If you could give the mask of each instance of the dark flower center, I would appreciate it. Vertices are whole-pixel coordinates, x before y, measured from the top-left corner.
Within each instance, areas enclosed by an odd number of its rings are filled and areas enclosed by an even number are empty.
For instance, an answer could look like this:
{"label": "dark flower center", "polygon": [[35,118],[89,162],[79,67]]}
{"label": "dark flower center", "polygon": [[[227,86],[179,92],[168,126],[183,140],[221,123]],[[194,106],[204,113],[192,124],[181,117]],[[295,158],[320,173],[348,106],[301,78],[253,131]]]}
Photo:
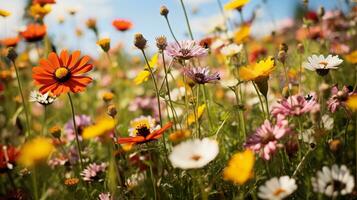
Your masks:
{"label": "dark flower center", "polygon": [[336,180],[332,181],[334,182],[328,184],[327,186],[331,185],[333,186],[333,190],[336,191],[340,191],[346,188],[346,184],[340,181]]}
{"label": "dark flower center", "polygon": [[321,76],[324,76],[328,74],[329,70],[330,69],[316,69],[317,74]]}
{"label": "dark flower center", "polygon": [[140,136],[146,137],[147,136],[150,134],[150,129],[145,125],[141,125],[136,128],[137,132],[137,135]]}
{"label": "dark flower center", "polygon": [[179,52],[184,56],[187,56],[191,51],[188,49],[186,49],[182,48],[182,50],[181,48]]}
{"label": "dark flower center", "polygon": [[266,134],[261,137],[261,143],[263,144],[267,144],[271,141],[274,141],[275,140],[275,136],[271,133],[270,132]]}
{"label": "dark flower center", "polygon": [[71,74],[68,68],[64,67],[59,67],[61,68],[57,68],[54,74],[55,78],[60,82],[65,82],[69,80],[71,76]]}
{"label": "dark flower center", "polygon": [[205,83],[205,75],[201,73],[197,73],[193,76],[195,76],[195,80],[196,82],[201,84]]}

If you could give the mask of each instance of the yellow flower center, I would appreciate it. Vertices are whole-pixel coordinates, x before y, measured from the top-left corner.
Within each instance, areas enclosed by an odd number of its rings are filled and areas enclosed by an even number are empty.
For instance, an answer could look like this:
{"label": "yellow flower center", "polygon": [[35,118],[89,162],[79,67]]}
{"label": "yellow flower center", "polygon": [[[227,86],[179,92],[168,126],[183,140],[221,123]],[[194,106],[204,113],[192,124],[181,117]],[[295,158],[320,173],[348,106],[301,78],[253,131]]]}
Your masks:
{"label": "yellow flower center", "polygon": [[65,78],[69,75],[69,71],[68,69],[64,67],[59,67],[61,68],[56,69],[55,73],[55,77],[60,80],[62,80],[67,79]]}
{"label": "yellow flower center", "polygon": [[324,65],[325,68],[328,64],[327,62],[323,61],[319,62],[319,64]]}
{"label": "yellow flower center", "polygon": [[285,190],[281,188],[279,188],[272,194],[275,196],[279,196],[280,194],[285,192]]}

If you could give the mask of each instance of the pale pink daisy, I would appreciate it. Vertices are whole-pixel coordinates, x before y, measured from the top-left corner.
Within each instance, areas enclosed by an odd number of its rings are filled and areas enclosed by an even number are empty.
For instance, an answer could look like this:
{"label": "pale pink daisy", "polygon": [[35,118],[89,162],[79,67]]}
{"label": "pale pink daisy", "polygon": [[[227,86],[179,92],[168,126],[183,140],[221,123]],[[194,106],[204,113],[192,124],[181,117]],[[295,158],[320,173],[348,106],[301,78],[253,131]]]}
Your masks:
{"label": "pale pink daisy", "polygon": [[185,40],[177,43],[178,42],[173,42],[168,45],[165,51],[167,55],[178,59],[187,60],[196,57],[202,57],[208,54],[208,50],[199,45],[198,42],[191,40]]}
{"label": "pale pink daisy", "polygon": [[310,94],[305,97],[301,95],[299,95],[289,96],[288,99],[283,98],[285,99],[279,100],[277,104],[273,106],[271,113],[275,116],[279,115],[280,114],[286,116],[299,116],[309,112],[316,106],[317,102],[317,98],[315,93],[311,93],[313,94]]}

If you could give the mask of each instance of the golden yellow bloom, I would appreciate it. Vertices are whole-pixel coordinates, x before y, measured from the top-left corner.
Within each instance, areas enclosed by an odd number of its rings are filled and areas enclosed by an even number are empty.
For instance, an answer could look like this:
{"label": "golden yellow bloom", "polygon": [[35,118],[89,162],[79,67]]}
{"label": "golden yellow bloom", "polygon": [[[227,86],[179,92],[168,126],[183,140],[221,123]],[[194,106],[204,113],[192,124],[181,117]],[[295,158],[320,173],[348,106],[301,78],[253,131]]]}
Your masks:
{"label": "golden yellow bloom", "polygon": [[97,45],[99,45],[102,49],[104,52],[108,52],[110,49],[110,40],[111,42],[110,38],[103,38],[97,41]]}
{"label": "golden yellow bloom", "polygon": [[5,17],[7,17],[11,15],[11,12],[1,9],[0,10],[0,16]]}
{"label": "golden yellow bloom", "polygon": [[105,92],[102,97],[102,98],[105,102],[109,102],[110,101],[114,98],[114,94],[111,92]]}
{"label": "golden yellow bloom", "polygon": [[347,103],[346,101],[348,108],[349,108],[353,111],[355,111],[353,112],[357,111],[357,94],[353,94],[355,95],[350,95],[352,96],[348,97]]}
{"label": "golden yellow bloom", "polygon": [[251,28],[250,25],[249,25],[245,24],[247,25],[242,25],[239,29],[239,30],[235,32],[234,37],[234,42],[237,43],[241,43],[246,41],[250,35]]}
{"label": "golden yellow bloom", "polygon": [[86,127],[83,131],[82,135],[83,139],[88,139],[96,137],[101,136],[104,134],[105,134],[114,129],[115,125],[115,121],[111,118],[107,116],[105,116],[98,120],[98,121],[96,124]]}
{"label": "golden yellow bloom", "polygon": [[42,137],[38,137],[33,139],[26,142],[22,147],[20,151],[20,155],[18,161],[21,164],[26,167],[32,167],[36,164],[47,160],[47,159],[50,155],[55,149],[54,145],[52,144],[52,140],[48,138]]}
{"label": "golden yellow bloom", "polygon": [[224,9],[227,10],[240,9],[244,8],[242,7],[251,1],[249,0],[232,0],[230,1],[224,5]]}
{"label": "golden yellow bloom", "polygon": [[[147,81],[150,76],[150,71],[149,73],[148,65],[145,65],[144,70],[140,72],[139,73],[135,78],[134,81],[135,84],[138,85],[142,84],[142,83]],[[156,66],[158,61],[158,53],[157,53],[153,55],[149,62],[151,68],[153,71]]]}
{"label": "golden yellow bloom", "polygon": [[356,64],[357,62],[357,50],[354,51],[349,54],[345,56],[345,59],[349,62],[353,64]]}
{"label": "golden yellow bloom", "polygon": [[236,184],[242,185],[243,184],[253,176],[253,170],[255,159],[254,153],[250,150],[245,150],[244,152],[240,152],[233,155],[223,172],[223,177],[225,180],[229,180]]}
{"label": "golden yellow bloom", "polygon": [[51,12],[52,9],[50,5],[48,4],[46,4],[42,6],[39,4],[35,4],[30,7],[30,15],[36,18],[39,17],[37,18],[42,18],[47,15],[47,14]]}
{"label": "golden yellow bloom", "polygon": [[191,131],[187,130],[178,130],[174,132],[169,135],[169,140],[173,142],[177,142],[182,140],[190,136],[191,135]]}
{"label": "golden yellow bloom", "polygon": [[239,74],[241,79],[245,81],[256,81],[260,79],[267,78],[275,68],[274,61],[272,57],[268,57],[266,60],[262,60],[257,63],[252,64],[247,66],[240,67],[239,70]]}
{"label": "golden yellow bloom", "polygon": [[[197,120],[198,118],[199,120],[202,115],[206,107],[206,106],[207,105],[203,104],[197,108]],[[196,122],[195,118],[195,114],[193,113],[192,113],[188,116],[188,124],[190,125],[194,123],[195,122]]]}

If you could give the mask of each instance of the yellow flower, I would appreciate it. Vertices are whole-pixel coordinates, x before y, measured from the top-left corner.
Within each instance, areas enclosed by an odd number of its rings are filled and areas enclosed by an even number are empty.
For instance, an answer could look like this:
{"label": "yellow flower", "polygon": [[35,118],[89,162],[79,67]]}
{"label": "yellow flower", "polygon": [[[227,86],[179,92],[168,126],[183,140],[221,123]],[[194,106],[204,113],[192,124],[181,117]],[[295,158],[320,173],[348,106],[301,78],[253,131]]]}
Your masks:
{"label": "yellow flower", "polygon": [[253,176],[253,170],[255,159],[254,153],[250,150],[245,150],[244,152],[240,152],[233,155],[223,172],[223,177],[225,180],[229,180],[236,184],[242,185],[243,184]]}
{"label": "yellow flower", "polygon": [[22,147],[20,151],[20,155],[18,161],[21,164],[26,167],[32,167],[36,164],[40,162],[46,161],[47,159],[50,155],[55,149],[54,145],[52,144],[52,140],[48,138],[42,137],[38,137],[33,139],[26,142]]}
{"label": "yellow flower", "polygon": [[113,99],[115,95],[111,92],[105,92],[102,97],[102,98],[105,102],[109,102]]}
{"label": "yellow flower", "polygon": [[[200,118],[202,115],[206,107],[206,106],[207,105],[203,104],[197,108],[197,119],[201,119]],[[191,113],[188,117],[188,124],[190,125],[195,122],[196,122],[195,118],[195,114],[193,113]]]}
{"label": "yellow flower", "polygon": [[8,11],[1,9],[0,10],[0,16],[5,17],[7,17],[11,15],[12,14]]}
{"label": "yellow flower", "polygon": [[251,27],[250,26],[250,25],[245,24],[247,25],[242,25],[239,29],[239,30],[235,32],[234,37],[234,42],[237,43],[241,43],[246,41],[250,34]]}
{"label": "yellow flower", "polygon": [[[144,70],[140,72],[139,73],[135,78],[134,81],[135,84],[138,85],[142,84],[142,83],[147,81],[150,75],[149,68],[148,70],[148,65],[145,65]],[[149,62],[151,69],[154,69],[157,64],[158,60],[158,53],[157,53],[153,55]]]}
{"label": "yellow flower", "polygon": [[266,60],[262,60],[257,63],[252,64],[247,66],[240,67],[239,72],[240,77],[242,80],[249,81],[253,80],[256,81],[260,79],[268,77],[275,67],[274,65],[274,61],[272,57],[268,57]]}
{"label": "yellow flower", "polygon": [[348,107],[353,111],[357,111],[357,94],[353,94],[355,95],[351,95],[350,97],[348,97],[347,103],[346,101]]}
{"label": "yellow flower", "polygon": [[177,142],[182,140],[190,136],[191,134],[192,133],[188,130],[178,130],[174,132],[169,135],[169,140],[173,142]]}
{"label": "yellow flower", "polygon": [[242,7],[248,3],[249,3],[250,0],[231,0],[231,1],[225,4],[224,7],[225,10],[242,9]]}
{"label": "yellow flower", "polygon": [[110,38],[103,38],[97,41],[97,45],[99,45],[102,49],[104,52],[108,52],[110,48],[110,40],[111,42]]}
{"label": "yellow flower", "polygon": [[345,59],[349,62],[353,64],[356,64],[357,62],[357,50],[354,51],[349,54],[345,56]]}
{"label": "yellow flower", "polygon": [[51,7],[49,4],[44,4],[46,5],[42,6],[39,4],[35,4],[30,7],[30,13],[33,17],[37,17],[42,18],[47,15],[47,14],[51,12],[52,8]]}
{"label": "yellow flower", "polygon": [[96,137],[101,136],[104,134],[105,134],[114,129],[115,125],[115,121],[111,118],[107,117],[102,117],[104,118],[99,119],[97,123],[93,125],[86,127],[83,131],[82,135],[83,139],[88,139]]}

